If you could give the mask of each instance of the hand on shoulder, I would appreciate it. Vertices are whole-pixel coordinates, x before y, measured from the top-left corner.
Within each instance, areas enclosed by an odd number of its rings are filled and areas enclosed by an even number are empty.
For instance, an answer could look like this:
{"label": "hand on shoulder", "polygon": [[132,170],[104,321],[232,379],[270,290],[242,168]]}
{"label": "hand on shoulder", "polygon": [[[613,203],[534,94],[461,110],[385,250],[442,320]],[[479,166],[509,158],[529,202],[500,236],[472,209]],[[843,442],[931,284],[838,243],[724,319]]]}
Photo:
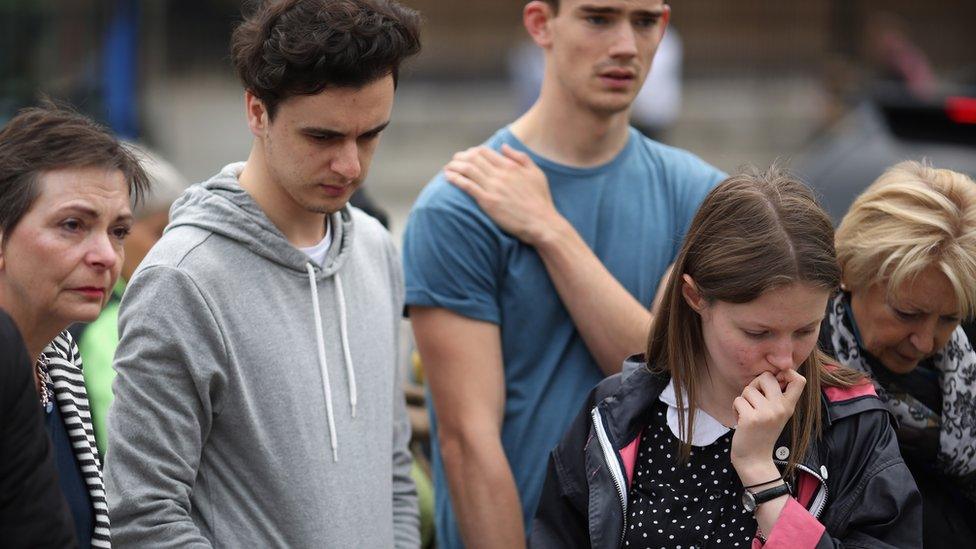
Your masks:
{"label": "hand on shoulder", "polygon": [[456,153],[444,169],[446,179],[472,197],[487,215],[504,230],[528,245],[535,245],[551,237],[565,220],[557,211],[551,195],[546,176],[528,155],[504,144],[499,152],[483,146],[475,147]]}

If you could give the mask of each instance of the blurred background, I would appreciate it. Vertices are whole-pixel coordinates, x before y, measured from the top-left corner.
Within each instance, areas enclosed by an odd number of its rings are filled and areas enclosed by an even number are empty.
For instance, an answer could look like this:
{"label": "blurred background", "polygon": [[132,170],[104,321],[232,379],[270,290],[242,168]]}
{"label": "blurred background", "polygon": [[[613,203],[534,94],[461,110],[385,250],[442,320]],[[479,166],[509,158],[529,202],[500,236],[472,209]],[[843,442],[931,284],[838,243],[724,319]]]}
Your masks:
{"label": "blurred background", "polygon": [[[842,214],[850,198],[879,174],[881,168],[903,158],[930,158],[934,164],[976,174],[976,15],[975,0],[673,0],[672,28],[635,113],[635,124],[662,141],[691,150],[724,170],[783,158],[820,190],[835,216]],[[246,157],[251,139],[244,122],[242,92],[230,66],[227,46],[231,28],[251,3],[227,0],[0,0],[0,122],[44,94],[68,101],[107,124],[124,137],[145,143],[192,181],[204,180],[225,163]],[[401,0],[425,15],[424,52],[405,68],[393,117],[365,186],[375,202],[389,213],[393,234],[400,236],[408,210],[421,188],[454,151],[479,143],[520,114],[534,96],[540,59],[520,26],[521,0]]]}

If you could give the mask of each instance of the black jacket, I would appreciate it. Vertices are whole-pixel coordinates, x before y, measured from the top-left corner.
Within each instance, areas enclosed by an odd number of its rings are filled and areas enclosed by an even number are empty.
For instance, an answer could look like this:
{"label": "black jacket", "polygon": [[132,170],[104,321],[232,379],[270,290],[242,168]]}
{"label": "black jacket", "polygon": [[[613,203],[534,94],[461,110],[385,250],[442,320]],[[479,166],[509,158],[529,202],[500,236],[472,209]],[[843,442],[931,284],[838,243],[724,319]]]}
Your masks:
{"label": "black jacket", "polygon": [[[812,548],[855,547],[921,547],[922,508],[918,489],[899,452],[889,414],[867,384],[854,391],[828,390],[824,393],[824,432],[800,463],[794,484],[797,499],[790,499],[767,541],[766,547]],[[669,377],[652,374],[644,366],[630,362],[633,373],[608,377],[592,391],[584,407],[550,457],[547,476],[533,526],[530,545],[537,548],[593,547],[602,548],[620,547],[625,526],[628,474],[623,456],[628,448],[635,448],[649,410],[669,382]],[[790,443],[785,434],[776,445],[778,450]]]}
{"label": "black jacket", "polygon": [[7,547],[77,547],[72,519],[58,482],[52,456],[51,444],[44,426],[41,408],[32,373],[32,364],[16,326],[5,312],[0,311],[0,545]]}

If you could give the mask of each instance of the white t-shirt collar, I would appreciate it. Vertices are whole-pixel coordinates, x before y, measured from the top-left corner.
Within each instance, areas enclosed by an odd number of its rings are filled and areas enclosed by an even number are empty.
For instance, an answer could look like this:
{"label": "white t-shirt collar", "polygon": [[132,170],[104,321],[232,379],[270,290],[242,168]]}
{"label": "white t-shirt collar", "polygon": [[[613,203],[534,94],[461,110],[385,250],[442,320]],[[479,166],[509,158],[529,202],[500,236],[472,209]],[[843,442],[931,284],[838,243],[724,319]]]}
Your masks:
{"label": "white t-shirt collar", "polygon": [[313,262],[321,267],[323,267],[327,255],[332,243],[331,219],[327,224],[326,234],[320,242],[310,247],[300,247],[298,249],[310,257]]}

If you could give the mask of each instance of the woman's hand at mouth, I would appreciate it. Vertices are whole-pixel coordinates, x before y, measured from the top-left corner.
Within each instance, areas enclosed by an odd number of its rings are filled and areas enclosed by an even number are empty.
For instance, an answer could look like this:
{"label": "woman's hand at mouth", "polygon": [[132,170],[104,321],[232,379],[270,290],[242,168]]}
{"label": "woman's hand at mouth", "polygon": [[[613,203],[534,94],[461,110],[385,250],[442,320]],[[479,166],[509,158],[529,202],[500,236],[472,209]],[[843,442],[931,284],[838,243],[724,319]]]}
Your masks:
{"label": "woman's hand at mouth", "polygon": [[791,368],[776,375],[766,372],[756,377],[733,402],[733,407],[738,417],[737,428],[732,440],[731,453],[732,464],[744,486],[769,480],[779,474],[772,458],[774,445],[786,424],[793,415],[806,383],[805,378]]}

